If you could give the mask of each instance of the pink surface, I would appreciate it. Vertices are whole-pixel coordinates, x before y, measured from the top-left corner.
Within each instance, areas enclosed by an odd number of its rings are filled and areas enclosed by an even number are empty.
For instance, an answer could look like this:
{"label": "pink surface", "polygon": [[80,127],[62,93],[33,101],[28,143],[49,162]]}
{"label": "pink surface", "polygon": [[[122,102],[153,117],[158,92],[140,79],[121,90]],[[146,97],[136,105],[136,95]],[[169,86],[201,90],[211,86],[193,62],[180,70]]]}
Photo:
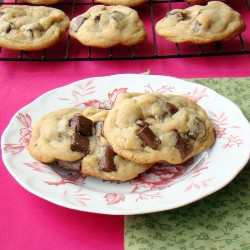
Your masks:
{"label": "pink surface", "polygon": [[[48,202],[31,194],[20,186],[7,171],[1,160],[0,165],[0,237],[0,249],[38,249],[62,249],[104,249],[114,249],[118,250],[124,248],[124,231],[123,216],[111,216],[85,213],[64,208]],[[42,94],[54,88],[63,86],[78,80],[91,77],[125,73],[141,73],[149,71],[153,74],[166,75],[181,78],[224,77],[250,77],[250,55],[241,55],[239,56],[224,56],[201,58],[163,59],[150,60],[122,61],[70,62],[0,62],[0,98],[1,102],[0,131],[1,135],[14,114],[21,108]],[[242,12],[245,19],[249,23],[249,11],[245,7],[243,0],[237,9]],[[243,36],[249,49],[250,32],[245,32]],[[163,45],[158,52],[165,53]],[[166,11],[158,9],[161,13]]]}
{"label": "pink surface", "polygon": [[[1,171],[0,180],[0,223],[1,227],[0,242],[0,249],[114,249],[118,250],[124,248],[123,216],[110,216],[85,213],[64,208],[50,203],[27,192],[12,178],[1,161],[0,166]],[[168,75],[181,78],[220,77],[233,77],[250,76],[248,67],[250,60],[250,55],[212,58],[152,60],[138,61],[86,62],[47,63],[25,62],[0,62],[0,83],[1,117],[0,130],[1,134],[14,114],[21,108],[42,94],[50,90],[84,78],[122,73],[141,73],[150,70],[152,74]]]}

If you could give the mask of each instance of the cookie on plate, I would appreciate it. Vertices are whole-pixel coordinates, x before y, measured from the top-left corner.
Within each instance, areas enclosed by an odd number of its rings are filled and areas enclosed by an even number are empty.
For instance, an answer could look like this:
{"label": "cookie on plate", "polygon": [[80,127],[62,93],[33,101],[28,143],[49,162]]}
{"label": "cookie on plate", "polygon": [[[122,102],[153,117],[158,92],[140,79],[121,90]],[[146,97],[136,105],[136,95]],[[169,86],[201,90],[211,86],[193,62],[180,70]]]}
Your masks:
{"label": "cookie on plate", "polygon": [[84,155],[83,153],[71,150],[72,130],[69,125],[69,122],[75,114],[83,114],[83,111],[81,109],[73,108],[63,109],[54,111],[47,114],[37,121],[32,130],[32,135],[30,140],[28,149],[31,155],[36,159],[44,163],[50,163],[55,162],[58,160],[71,161],[75,161],[81,159]]}
{"label": "cookie on plate", "polygon": [[151,167],[149,164],[136,164],[116,154],[103,136],[102,131],[102,124],[107,115],[108,111],[98,109],[91,107],[84,110],[73,108],[69,108],[55,111],[48,114],[41,118],[34,126],[31,139],[29,145],[29,151],[33,157],[42,162],[47,163],[55,162],[60,167],[67,170],[77,171],[85,175],[92,176],[106,180],[124,181],[133,179]]}
{"label": "cookie on plate", "polygon": [[193,156],[209,148],[214,143],[215,137],[213,128],[211,123],[207,116],[206,112],[198,105],[189,99],[185,97],[177,95],[164,95],[157,93],[126,93],[118,97],[113,108],[108,114],[104,124],[104,134],[114,151],[118,154],[132,161],[142,164],[150,164],[158,162],[167,162],[171,164],[179,164],[186,161]]}
{"label": "cookie on plate", "polygon": [[143,4],[149,1],[150,0],[96,0],[97,2],[107,5],[120,5],[132,7],[138,6]]}
{"label": "cookie on plate", "polygon": [[125,181],[130,180],[136,178],[139,174],[143,173],[150,168],[153,164],[138,164],[128,160],[119,155],[114,152],[112,147],[111,147],[106,139],[103,135],[102,129],[103,123],[108,113],[104,114],[102,110],[101,112],[97,109],[88,107],[84,112],[84,115],[92,120],[94,125],[94,133],[89,139],[89,153],[82,159],[81,168],[81,173],[86,175],[95,177],[106,180],[112,180]]}
{"label": "cookie on plate", "polygon": [[24,50],[28,51],[35,50],[39,50],[47,48],[55,44],[62,36],[66,31],[69,25],[70,21],[64,12],[59,9],[41,6],[12,5],[0,7],[0,47],[16,50]]}
{"label": "cookie on plate", "polygon": [[196,5],[189,7],[185,9],[174,9],[167,13],[165,17],[156,23],[155,29],[157,34],[162,37],[172,42],[177,43],[185,43],[204,44],[219,41],[225,41],[230,39],[238,35],[245,30],[245,24],[240,14],[234,10],[226,4],[222,2],[216,1],[210,1],[206,6]]}
{"label": "cookie on plate", "polygon": [[140,19],[138,13],[130,7],[118,5],[116,6],[111,6],[97,5],[92,7],[86,12],[72,19],[69,32],[71,36],[75,38],[85,46],[90,46],[104,48],[109,48],[119,44],[127,46],[135,45],[141,42],[146,39],[147,35],[144,25]]}

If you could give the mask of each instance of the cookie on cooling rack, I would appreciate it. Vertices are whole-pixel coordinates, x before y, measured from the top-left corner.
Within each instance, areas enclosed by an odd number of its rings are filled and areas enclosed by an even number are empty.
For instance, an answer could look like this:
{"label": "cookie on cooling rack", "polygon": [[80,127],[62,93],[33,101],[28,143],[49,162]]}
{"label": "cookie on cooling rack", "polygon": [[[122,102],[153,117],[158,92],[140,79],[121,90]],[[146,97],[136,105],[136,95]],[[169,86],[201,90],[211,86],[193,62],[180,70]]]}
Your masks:
{"label": "cookie on cooling rack", "polygon": [[107,5],[121,5],[131,7],[133,7],[141,5],[149,1],[150,0],[96,0],[97,2]]}
{"label": "cookie on cooling rack", "polygon": [[32,136],[29,145],[29,151],[33,157],[42,162],[47,163],[56,162],[58,166],[66,170],[77,171],[85,175],[107,180],[125,181],[133,179],[151,167],[149,164],[137,164],[126,159],[116,154],[103,136],[102,131],[102,124],[107,115],[108,111],[97,109],[89,106],[87,109],[83,110],[72,108],[57,110],[46,115],[37,122],[33,129]]}
{"label": "cookie on cooling rack", "polygon": [[68,28],[70,21],[64,12],[59,9],[41,6],[12,5],[4,6],[0,7],[0,47],[16,50],[24,50],[28,51],[35,50],[39,50],[47,48],[53,45],[58,41]]}
{"label": "cookie on cooling rack", "polygon": [[137,12],[131,8],[126,6],[116,5],[118,6],[111,6],[97,5],[92,7],[86,12],[76,17],[71,21],[70,26],[70,35],[80,41],[83,45],[104,48],[109,48],[119,44],[127,46],[135,45],[141,42],[146,39],[147,34],[144,25],[140,19]]}
{"label": "cookie on cooling rack", "polygon": [[150,164],[158,162],[167,162],[171,164],[179,164],[186,161],[193,156],[209,148],[214,143],[215,137],[213,127],[204,110],[198,105],[186,97],[175,95],[164,95],[157,93],[126,93],[117,97],[114,107],[107,116],[104,123],[104,134],[110,144],[116,153],[132,161],[142,164]]}
{"label": "cookie on cooling rack", "polygon": [[210,1],[206,6],[196,5],[189,7],[185,9],[174,9],[167,13],[165,17],[156,23],[155,29],[157,34],[162,37],[172,42],[177,43],[185,43],[204,44],[219,41],[225,41],[230,39],[238,35],[245,30],[245,24],[240,14],[234,10],[226,4],[222,2],[216,1]]}
{"label": "cookie on cooling rack", "polygon": [[22,0],[22,2],[29,3],[35,5],[50,5],[58,3],[62,1],[63,0]]}

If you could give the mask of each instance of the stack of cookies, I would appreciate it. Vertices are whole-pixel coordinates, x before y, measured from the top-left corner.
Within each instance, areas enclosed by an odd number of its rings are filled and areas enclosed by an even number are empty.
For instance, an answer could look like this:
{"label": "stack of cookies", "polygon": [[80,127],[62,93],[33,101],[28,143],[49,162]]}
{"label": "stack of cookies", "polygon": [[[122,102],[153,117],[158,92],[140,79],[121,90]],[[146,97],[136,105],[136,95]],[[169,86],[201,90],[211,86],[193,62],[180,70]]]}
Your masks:
{"label": "stack of cookies", "polygon": [[204,110],[194,102],[185,97],[177,95],[165,95],[157,93],[126,93],[119,96],[116,100],[114,106],[111,110],[105,110],[89,107],[84,110],[76,108],[68,108],[54,111],[41,118],[34,126],[29,146],[29,152],[36,159],[44,163],[55,163],[61,168],[80,172],[84,175],[91,176],[105,180],[127,181],[133,179],[153,166],[158,163],[180,164],[212,146],[215,140],[213,127]]}
{"label": "stack of cookies", "polygon": [[[60,38],[64,36],[69,28],[69,35],[79,41],[82,45],[103,48],[109,48],[117,45],[132,46],[136,45],[146,40],[147,36],[147,31],[137,11],[131,8],[145,3],[149,0],[98,0],[101,4],[97,4],[90,8],[85,12],[75,17],[71,20],[64,12],[56,8],[41,6],[17,5],[8,5],[0,7],[0,47],[16,50],[24,50],[28,51],[45,49],[57,43]],[[174,9],[167,13],[165,17],[158,21],[155,27],[156,33],[170,41],[176,43],[187,43],[202,44],[228,40],[238,35],[245,30],[245,24],[239,13],[235,11],[225,3],[217,1],[212,1],[205,5],[197,5],[184,9]],[[42,4],[54,4],[60,0],[25,0],[33,5]]]}

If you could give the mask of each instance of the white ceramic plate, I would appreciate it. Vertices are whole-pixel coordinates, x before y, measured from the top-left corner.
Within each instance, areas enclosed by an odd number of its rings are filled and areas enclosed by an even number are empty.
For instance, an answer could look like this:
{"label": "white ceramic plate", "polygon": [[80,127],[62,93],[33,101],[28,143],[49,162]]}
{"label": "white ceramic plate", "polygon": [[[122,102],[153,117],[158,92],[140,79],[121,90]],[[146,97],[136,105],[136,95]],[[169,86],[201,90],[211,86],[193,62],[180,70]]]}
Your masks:
{"label": "white ceramic plate", "polygon": [[[147,213],[177,208],[198,200],[220,189],[226,185],[239,173],[249,160],[250,154],[250,125],[238,107],[230,101],[212,90],[201,85],[165,76],[126,74],[86,79],[71,84],[48,92],[17,112],[3,134],[1,144],[4,163],[9,171],[20,184],[35,195],[61,206],[82,211],[106,214],[116,214],[123,215]],[[102,108],[111,108],[114,101],[119,94],[132,91],[170,93],[184,95],[195,101],[206,110],[214,125],[217,137],[216,142],[211,149],[199,155],[189,162],[182,166],[174,166],[154,167],[137,179],[124,183],[104,181],[74,173],[70,173],[38,162],[27,153],[27,146],[31,134],[32,126],[40,117],[53,110],[74,106],[82,108],[92,105]]]}

